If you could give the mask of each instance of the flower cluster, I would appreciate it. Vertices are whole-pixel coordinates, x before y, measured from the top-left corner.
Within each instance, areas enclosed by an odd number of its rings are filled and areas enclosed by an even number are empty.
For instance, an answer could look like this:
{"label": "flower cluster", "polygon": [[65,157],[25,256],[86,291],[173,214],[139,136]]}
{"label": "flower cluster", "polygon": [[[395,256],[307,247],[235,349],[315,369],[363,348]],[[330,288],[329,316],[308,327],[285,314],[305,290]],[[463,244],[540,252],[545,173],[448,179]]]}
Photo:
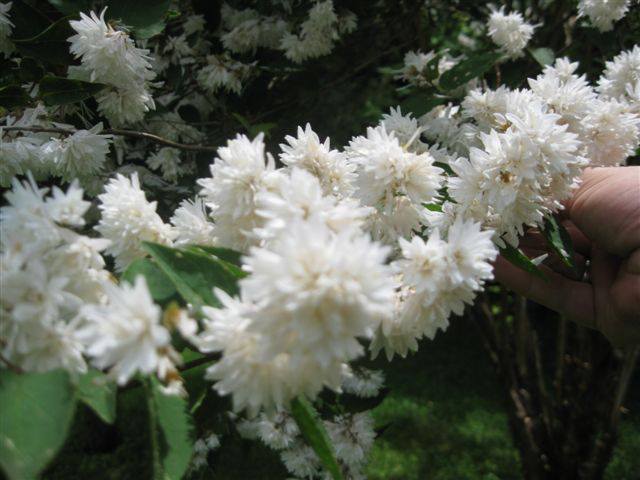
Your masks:
{"label": "flower cluster", "polygon": [[514,12],[507,14],[504,13],[504,7],[499,10],[493,11],[490,16],[487,25],[490,38],[505,54],[511,58],[516,58],[523,55],[523,51],[533,35],[535,27],[527,23],[519,12]]}
{"label": "flower cluster", "polygon": [[47,190],[38,188],[32,178],[22,183],[14,179],[11,191],[6,194],[7,205],[0,210],[0,224],[2,229],[0,266],[2,330],[2,356],[18,367],[28,371],[44,371],[60,367],[76,373],[87,371],[83,356],[84,345],[76,335],[80,310],[84,304],[100,302],[104,295],[104,285],[108,282],[109,274],[104,268],[105,264],[100,252],[109,246],[109,240],[88,238],[73,231],[84,225],[84,215],[90,204],[82,199],[82,190],[73,182],[65,193],[55,186],[50,197],[45,197]]}
{"label": "flower cluster", "polygon": [[[252,419],[238,421],[236,427],[241,436],[248,439],[258,439],[271,448],[280,452],[281,460],[289,472],[299,478],[324,478],[325,473],[321,466],[320,460],[311,448],[304,443],[297,424],[287,411],[281,409],[268,414],[264,412]],[[344,472],[348,474],[348,478],[362,478],[362,470],[366,463],[367,456],[372,447],[376,435],[373,426],[373,419],[370,412],[345,413],[336,415],[322,422],[335,449],[336,458]],[[354,393],[363,398],[369,398],[377,396],[384,379],[381,372],[361,369],[357,372],[350,372],[344,376],[342,390],[348,393]]]}
{"label": "flower cluster", "polygon": [[107,88],[97,94],[98,110],[114,125],[130,124],[141,120],[146,112],[155,108],[153,98],[149,90],[151,80],[155,77],[150,61],[148,50],[136,47],[134,42],[125,31],[115,29],[104,21],[106,7],[99,16],[92,12],[88,15],[80,13],[81,20],[73,20],[69,22],[71,26],[77,33],[69,38],[71,53],[82,61],[80,67],[70,67],[69,73],[71,77],[107,84]]}
{"label": "flower cluster", "polygon": [[578,4],[578,9],[579,15],[588,17],[593,25],[599,30],[603,32],[610,31],[613,27],[614,23],[623,18],[629,10],[631,4],[631,0],[580,0]]}

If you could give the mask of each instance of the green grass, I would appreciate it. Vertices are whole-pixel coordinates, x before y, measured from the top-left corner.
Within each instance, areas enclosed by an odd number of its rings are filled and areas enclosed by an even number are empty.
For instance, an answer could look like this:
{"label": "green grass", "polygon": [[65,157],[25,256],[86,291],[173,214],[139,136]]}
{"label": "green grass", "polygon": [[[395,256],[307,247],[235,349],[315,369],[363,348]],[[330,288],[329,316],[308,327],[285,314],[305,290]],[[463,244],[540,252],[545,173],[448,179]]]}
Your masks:
{"label": "green grass", "polygon": [[[376,441],[366,473],[368,478],[374,480],[522,479],[517,452],[511,441],[500,386],[483,348],[475,327],[465,320],[456,319],[446,333],[438,335],[434,342],[423,342],[419,352],[405,359],[396,359],[390,364],[383,358],[376,359],[375,366],[384,369],[391,393],[373,412],[377,427],[383,432]],[[147,446],[146,410],[141,391],[133,389],[120,395],[118,402],[118,417],[115,428],[105,426],[89,411],[83,408],[78,411],[70,440],[43,478],[54,480],[89,478],[95,480],[148,479],[150,461]],[[198,478],[234,479],[281,479],[287,478],[277,458],[270,450],[255,442],[241,441],[236,438],[235,442],[223,442],[221,449],[216,451],[213,470]],[[640,378],[636,379],[625,406],[630,411],[622,417],[620,441],[605,476],[607,480],[632,480],[640,478],[640,395]]]}

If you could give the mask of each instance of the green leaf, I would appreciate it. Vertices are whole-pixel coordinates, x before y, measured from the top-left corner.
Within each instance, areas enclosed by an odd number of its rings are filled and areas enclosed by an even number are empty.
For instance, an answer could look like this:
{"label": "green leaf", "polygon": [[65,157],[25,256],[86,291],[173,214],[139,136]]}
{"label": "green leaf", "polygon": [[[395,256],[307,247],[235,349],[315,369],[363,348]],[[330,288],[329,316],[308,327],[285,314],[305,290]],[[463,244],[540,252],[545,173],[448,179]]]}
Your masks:
{"label": "green leaf", "polygon": [[340,468],[336,459],[334,449],[322,422],[313,406],[303,397],[296,397],[291,404],[291,413],[307,443],[311,446],[320,459],[323,465],[335,480],[339,480],[343,478]]}
{"label": "green leaf", "polygon": [[547,279],[545,275],[523,252],[518,248],[516,248],[507,243],[505,247],[500,249],[500,254],[512,264],[520,268],[545,280]]}
{"label": "green leaf", "polygon": [[552,49],[548,48],[537,48],[535,49],[530,49],[528,50],[532,57],[543,67],[544,67],[553,63],[555,59],[555,55]]}
{"label": "green leaf", "polygon": [[574,255],[575,253],[571,237],[563,225],[558,222],[552,215],[544,219],[544,228],[542,232],[549,245],[552,249],[561,259],[566,266],[573,269],[575,268]]}
{"label": "green leaf", "polygon": [[17,85],[10,85],[8,86],[0,87],[0,107],[6,108],[8,109],[16,107],[26,106],[30,104],[32,100],[24,89]]}
{"label": "green leaf", "polygon": [[424,204],[425,208],[426,208],[430,211],[435,212],[442,212],[442,205],[434,203],[430,203],[432,204]]}
{"label": "green leaf", "polygon": [[234,250],[222,247],[204,246],[198,245],[194,245],[194,247],[202,251],[212,255],[226,262],[233,264],[237,266],[241,266],[241,261],[242,253]]}
{"label": "green leaf", "polygon": [[127,26],[133,29],[136,39],[148,39],[162,32],[165,27],[165,18],[171,4],[171,0],[111,0],[106,15],[109,19],[119,20]]}
{"label": "green leaf", "polygon": [[178,480],[182,478],[188,467],[193,451],[192,429],[193,430],[192,420],[187,410],[187,401],[182,397],[164,394],[161,389],[158,380],[152,377],[147,384],[147,391],[154,463],[154,479],[171,480]]}
{"label": "green leaf", "polygon": [[50,65],[68,65],[74,60],[69,50],[69,44],[67,39],[75,33],[69,23],[69,17],[60,19],[32,38],[13,41],[17,49],[24,57],[31,57]]}
{"label": "green leaf", "polygon": [[40,96],[43,101],[48,106],[69,104],[79,102],[89,98],[97,93],[105,87],[103,84],[93,83],[61,77],[49,76],[45,76],[40,83]]}
{"label": "green leaf", "polygon": [[197,307],[204,305],[220,306],[220,303],[213,293],[213,287],[217,287],[232,295],[238,294],[237,278],[222,262],[213,256],[191,250],[180,250],[144,241],[143,246],[173,283],[178,291],[185,301]]}
{"label": "green leaf", "polygon": [[440,88],[446,91],[453,90],[465,84],[469,81],[475,78],[480,77],[492,68],[495,63],[503,56],[498,52],[485,52],[470,57],[462,61],[449,70],[443,73],[440,78],[439,83]]}
{"label": "green leaf", "polygon": [[400,107],[403,112],[412,113],[415,117],[419,117],[430,111],[434,108],[448,102],[450,98],[439,96],[427,93],[421,92],[409,96],[405,100],[401,102]]}
{"label": "green leaf", "polygon": [[14,42],[20,39],[24,39],[34,37],[47,28],[51,23],[41,11],[23,0],[13,0],[11,8],[9,12],[9,20],[14,24],[12,32],[12,41]]}
{"label": "green leaf", "polygon": [[97,370],[89,370],[86,374],[82,375],[79,379],[77,387],[77,398],[89,407],[105,422],[112,425],[116,417],[116,404],[117,388],[113,381],[107,378],[105,374]]}
{"label": "green leaf", "polygon": [[33,479],[47,464],[63,444],[70,426],[75,409],[75,399],[73,386],[67,373],[60,370],[41,373],[18,374],[8,370],[0,372],[0,404],[2,411],[0,418],[0,465],[9,479],[14,480]]}
{"label": "green leaf", "polygon": [[153,261],[147,258],[141,258],[133,261],[128,267],[122,275],[121,279],[133,285],[138,274],[144,276],[153,299],[157,303],[164,306],[171,302],[180,298],[175,286],[170,277]]}

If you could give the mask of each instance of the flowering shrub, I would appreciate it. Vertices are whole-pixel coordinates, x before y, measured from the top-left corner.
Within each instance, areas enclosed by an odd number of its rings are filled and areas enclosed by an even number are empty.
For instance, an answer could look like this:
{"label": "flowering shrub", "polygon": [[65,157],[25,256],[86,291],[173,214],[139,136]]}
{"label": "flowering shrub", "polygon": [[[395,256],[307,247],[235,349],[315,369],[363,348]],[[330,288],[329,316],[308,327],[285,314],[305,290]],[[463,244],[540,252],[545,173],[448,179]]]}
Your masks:
{"label": "flowering shrub", "polygon": [[[331,0],[253,2],[250,9],[236,1],[206,8],[199,2],[23,2],[0,3],[0,51],[3,56],[0,184],[7,189],[2,209],[2,309],[0,397],[10,418],[2,427],[0,465],[11,480],[37,475],[64,441],[76,401],[89,405],[105,422],[113,422],[117,388],[144,388],[147,392],[155,475],[162,479],[195,475],[224,441],[227,429],[277,450],[286,469],[297,478],[359,478],[376,435],[369,410],[383,399],[384,374],[361,365],[366,356],[404,356],[448,326],[451,315],[460,315],[492,278],[492,262],[499,254],[532,273],[546,257],[529,259],[517,246],[526,229],[539,227],[557,253],[571,266],[570,250],[554,218],[579,182],[584,167],[625,165],[640,143],[640,47],[636,44],[605,58],[597,76],[580,74],[580,59],[558,57],[535,36],[553,14],[539,10],[483,9],[452,45],[425,52],[416,41],[393,59],[404,64],[380,69],[379,81],[397,81],[399,102],[342,146],[320,136],[308,122],[294,134],[267,141],[274,124],[251,121],[233,110],[245,95],[265,94],[303,73],[309,61],[321,61],[358,34],[362,17],[379,21],[385,10],[350,10]],[[584,29],[610,30],[629,12],[631,2],[580,1],[577,12],[559,12]],[[543,69],[527,79],[509,66],[520,60]],[[192,415],[218,417],[225,427],[193,424]],[[201,364],[210,389],[184,373]],[[416,15],[447,11],[429,3],[410,7]],[[245,133],[227,136],[224,117]],[[229,405],[206,401],[212,397],[232,400]]]}

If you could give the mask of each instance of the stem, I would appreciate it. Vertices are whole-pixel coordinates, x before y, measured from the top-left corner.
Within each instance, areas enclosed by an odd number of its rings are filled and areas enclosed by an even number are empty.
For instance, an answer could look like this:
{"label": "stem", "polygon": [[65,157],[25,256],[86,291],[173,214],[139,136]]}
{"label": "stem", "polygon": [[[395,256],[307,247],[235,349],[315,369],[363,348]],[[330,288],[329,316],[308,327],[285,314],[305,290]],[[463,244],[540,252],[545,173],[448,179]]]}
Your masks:
{"label": "stem", "polygon": [[[155,143],[187,151],[216,152],[219,147],[210,145],[186,144],[172,141],[147,132],[121,129],[104,129],[101,133],[114,135],[148,140]],[[77,129],[69,129],[49,127],[6,126],[8,127],[0,127],[1,131],[22,131],[48,133],[53,133],[67,135],[71,135],[77,132]]]}
{"label": "stem", "polygon": [[145,380],[148,415],[150,440],[152,453],[152,478],[155,480],[162,480],[162,466],[160,458],[160,452],[159,448],[156,412],[156,408],[153,389],[154,387],[153,383],[151,379]]}

